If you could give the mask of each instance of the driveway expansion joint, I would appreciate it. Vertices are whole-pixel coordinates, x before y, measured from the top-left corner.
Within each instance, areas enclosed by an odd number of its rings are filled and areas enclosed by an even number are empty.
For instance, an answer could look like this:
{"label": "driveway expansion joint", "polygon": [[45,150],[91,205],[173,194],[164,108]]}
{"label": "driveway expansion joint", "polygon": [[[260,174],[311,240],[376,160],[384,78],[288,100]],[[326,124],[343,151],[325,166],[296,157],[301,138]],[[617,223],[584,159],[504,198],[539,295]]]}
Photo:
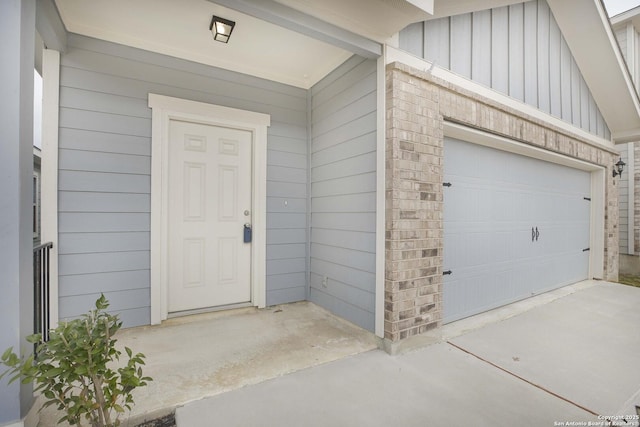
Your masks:
{"label": "driveway expansion joint", "polygon": [[469,355],[474,357],[483,362],[492,366],[542,391],[566,402],[597,417],[601,416],[594,411],[579,404],[546,388],[527,379],[513,372],[490,361],[450,341],[446,341],[449,345]]}

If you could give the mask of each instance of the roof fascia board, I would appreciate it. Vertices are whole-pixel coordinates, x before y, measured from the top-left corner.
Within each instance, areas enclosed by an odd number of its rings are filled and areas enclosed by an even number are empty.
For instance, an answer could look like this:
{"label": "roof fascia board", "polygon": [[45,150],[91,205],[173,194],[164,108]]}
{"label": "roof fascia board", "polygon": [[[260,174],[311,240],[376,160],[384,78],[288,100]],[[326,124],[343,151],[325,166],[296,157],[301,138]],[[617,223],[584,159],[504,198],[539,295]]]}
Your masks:
{"label": "roof fascia board", "polygon": [[327,43],[366,58],[376,59],[382,55],[382,48],[381,44],[339,27],[271,0],[208,0],[214,3],[299,33]]}
{"label": "roof fascia board", "polygon": [[640,6],[639,6],[628,11],[622,13],[610,19],[612,27],[617,30],[626,25],[631,24],[636,30],[640,29]]}
{"label": "roof fascia board", "polygon": [[[589,2],[582,0],[547,0],[553,14],[584,78],[613,135],[629,135],[640,127],[640,102],[630,75],[615,37],[604,7],[601,0],[593,0]],[[640,141],[640,133],[634,137]],[[614,142],[621,142],[614,137]]]}
{"label": "roof fascia board", "polygon": [[616,26],[620,23],[626,21],[635,17],[640,14],[640,6],[634,8],[627,11],[621,13],[610,18],[611,24],[611,25],[615,27]]}
{"label": "roof fascia board", "polygon": [[66,51],[67,41],[67,31],[60,16],[59,12],[53,0],[37,0],[36,7],[36,28],[47,48],[62,52]]}

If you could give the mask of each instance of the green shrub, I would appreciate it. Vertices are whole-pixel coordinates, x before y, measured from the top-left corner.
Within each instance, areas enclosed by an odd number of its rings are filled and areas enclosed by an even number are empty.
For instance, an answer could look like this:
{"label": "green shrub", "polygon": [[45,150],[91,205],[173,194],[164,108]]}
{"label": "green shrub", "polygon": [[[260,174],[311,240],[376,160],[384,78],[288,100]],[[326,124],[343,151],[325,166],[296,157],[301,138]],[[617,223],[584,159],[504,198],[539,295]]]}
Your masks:
{"label": "green shrub", "polygon": [[10,383],[21,378],[23,383],[33,382],[37,391],[41,392],[45,399],[43,407],[54,405],[65,414],[57,423],[67,422],[72,425],[82,426],[85,420],[93,427],[112,427],[120,425],[120,416],[135,404],[131,393],[135,388],[145,386],[151,378],[143,376],[141,367],[144,363],[145,356],[140,353],[134,355],[130,349],[125,347],[128,358],[126,366],[114,370],[111,365],[119,360],[122,352],[115,348],[114,334],[121,328],[122,324],[118,317],[105,313],[109,303],[103,295],[95,302],[96,308],[78,319],[62,323],[55,329],[50,331],[50,338],[48,342],[43,342],[40,333],[27,337],[27,341],[36,344],[36,356],[31,355],[25,359],[19,358],[10,347],[1,357],[0,362],[9,367],[0,377],[11,374]]}

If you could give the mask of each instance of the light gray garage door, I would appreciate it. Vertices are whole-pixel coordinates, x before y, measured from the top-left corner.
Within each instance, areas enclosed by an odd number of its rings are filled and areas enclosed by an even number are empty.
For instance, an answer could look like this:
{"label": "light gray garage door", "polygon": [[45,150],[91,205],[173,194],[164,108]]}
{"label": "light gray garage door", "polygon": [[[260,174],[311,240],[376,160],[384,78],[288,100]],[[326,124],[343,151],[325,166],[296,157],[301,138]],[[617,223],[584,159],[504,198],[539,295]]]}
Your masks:
{"label": "light gray garage door", "polygon": [[589,236],[590,200],[590,173],[579,170],[446,137],[444,149],[444,272],[452,272],[443,276],[443,321],[447,323],[588,278],[589,266]]}

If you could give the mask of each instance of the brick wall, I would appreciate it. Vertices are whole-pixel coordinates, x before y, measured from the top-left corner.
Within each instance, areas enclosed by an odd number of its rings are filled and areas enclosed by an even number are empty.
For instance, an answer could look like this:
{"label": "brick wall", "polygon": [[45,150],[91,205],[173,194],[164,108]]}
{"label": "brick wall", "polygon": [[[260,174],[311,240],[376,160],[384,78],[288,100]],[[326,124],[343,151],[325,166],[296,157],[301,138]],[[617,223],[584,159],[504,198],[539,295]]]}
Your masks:
{"label": "brick wall", "polygon": [[420,71],[400,63],[387,65],[386,76],[386,188],[385,285],[385,340],[396,342],[441,326],[442,299],[443,227],[442,167],[443,163],[444,120],[452,121],[607,167],[605,215],[605,252],[604,269],[605,279],[618,280],[617,191],[609,170],[615,161],[616,151],[593,146],[548,124],[436,78],[426,72]]}

